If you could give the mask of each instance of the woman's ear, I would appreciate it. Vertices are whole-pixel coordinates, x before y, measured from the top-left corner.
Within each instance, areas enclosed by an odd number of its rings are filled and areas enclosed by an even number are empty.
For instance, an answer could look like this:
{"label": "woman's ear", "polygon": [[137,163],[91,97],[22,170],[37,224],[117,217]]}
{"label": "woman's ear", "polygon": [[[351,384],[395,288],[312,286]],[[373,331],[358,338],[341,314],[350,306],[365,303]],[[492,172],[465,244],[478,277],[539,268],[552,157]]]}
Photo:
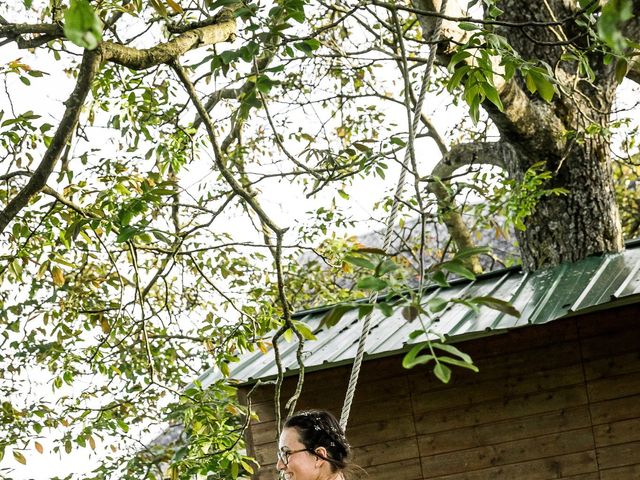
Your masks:
{"label": "woman's ear", "polygon": [[326,461],[326,459],[330,457],[329,456],[327,449],[324,447],[318,447],[313,451],[319,455],[315,458]]}

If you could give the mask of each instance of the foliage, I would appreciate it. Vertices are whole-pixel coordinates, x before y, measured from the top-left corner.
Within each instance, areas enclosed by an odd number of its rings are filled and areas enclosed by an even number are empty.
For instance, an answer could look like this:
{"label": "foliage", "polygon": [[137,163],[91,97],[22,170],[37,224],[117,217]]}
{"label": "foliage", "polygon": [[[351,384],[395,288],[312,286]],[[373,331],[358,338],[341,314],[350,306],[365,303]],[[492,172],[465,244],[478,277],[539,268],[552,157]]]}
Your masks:
{"label": "foliage", "polygon": [[65,36],[78,46],[92,50],[96,48],[102,39],[102,32],[103,26],[100,19],[87,0],[72,0],[70,7],[65,11],[64,28]]}
{"label": "foliage", "polygon": [[[438,118],[437,128],[426,118],[413,139],[406,126],[431,42],[408,3],[196,0],[30,2],[0,5],[0,42],[15,58],[0,67],[8,96],[0,106],[1,204],[0,301],[0,459],[3,465],[32,464],[50,440],[53,452],[69,455],[78,449],[100,452],[101,464],[80,478],[236,478],[249,476],[257,466],[244,452],[242,434],[252,413],[236,399],[229,368],[246,351],[271,352],[274,331],[293,341],[313,341],[314,332],[290,315],[295,309],[337,303],[323,321],[330,327],[355,308],[361,318],[377,308],[387,316],[397,309],[417,327],[411,339],[419,342],[405,357],[405,367],[428,364],[442,381],[450,380],[450,365],[476,370],[469,356],[431,335],[430,324],[442,310],[456,304],[518,314],[508,303],[494,297],[422,299],[422,287],[430,282],[446,287],[451,277],[476,278],[469,260],[491,253],[484,247],[468,248],[437,230],[455,214],[477,210],[483,223],[506,217],[499,230],[524,229],[541,201],[567,194],[551,161],[536,159],[516,174],[504,164],[498,177],[492,177],[472,159],[460,164],[468,170],[434,178],[426,161],[427,137],[444,139],[441,154],[449,159],[460,145],[486,143],[496,135],[496,124],[486,113],[506,114],[511,107],[502,88],[507,81],[522,86],[523,95],[541,110],[568,108],[562,102],[579,94],[566,90],[555,63],[519,51],[504,35],[499,2],[484,0],[485,20],[454,22],[465,35],[450,52],[441,53],[428,93],[464,119]],[[630,21],[628,1],[610,2],[601,10],[590,5],[573,17],[584,45],[562,41],[558,65],[570,66],[576,86],[593,85],[605,63],[619,81],[630,71],[633,45],[621,30]],[[352,207],[370,203],[366,228],[378,228],[396,206],[400,228],[389,253],[381,251],[379,241],[353,237],[354,229],[364,230]],[[559,138],[572,146],[609,141],[608,122],[589,119],[590,127],[569,125]],[[415,150],[408,186],[397,200],[391,190],[406,148]],[[151,442],[170,425],[183,425],[179,439],[164,445]],[[28,101],[42,91],[69,98],[52,106]],[[619,182],[619,204],[636,205]],[[210,368],[217,380],[194,380]],[[89,96],[74,110],[73,104],[83,93]],[[432,185],[442,186],[444,200]],[[631,158],[638,146],[629,144]]]}

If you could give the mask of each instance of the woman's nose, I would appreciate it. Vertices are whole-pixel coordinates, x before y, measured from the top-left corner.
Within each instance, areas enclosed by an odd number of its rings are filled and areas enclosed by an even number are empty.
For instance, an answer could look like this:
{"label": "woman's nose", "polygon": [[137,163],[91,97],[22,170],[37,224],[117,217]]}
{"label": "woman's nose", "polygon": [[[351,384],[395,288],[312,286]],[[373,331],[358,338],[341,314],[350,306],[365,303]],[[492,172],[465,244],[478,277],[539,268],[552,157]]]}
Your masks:
{"label": "woman's nose", "polygon": [[279,458],[278,457],[276,465],[276,469],[279,471],[283,471],[286,467],[286,466],[283,461]]}

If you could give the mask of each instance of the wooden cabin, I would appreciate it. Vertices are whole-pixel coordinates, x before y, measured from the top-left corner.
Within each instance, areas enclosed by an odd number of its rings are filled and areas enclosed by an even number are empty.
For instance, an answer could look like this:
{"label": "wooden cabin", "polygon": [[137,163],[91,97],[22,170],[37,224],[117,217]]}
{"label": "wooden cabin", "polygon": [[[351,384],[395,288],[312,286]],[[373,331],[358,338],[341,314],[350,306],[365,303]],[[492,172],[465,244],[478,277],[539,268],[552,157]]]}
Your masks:
{"label": "wooden cabin", "polygon": [[[425,365],[406,371],[401,363],[411,325],[399,315],[374,319],[377,323],[367,343],[367,350],[347,430],[355,461],[367,471],[371,480],[416,480],[420,479],[465,480],[513,479],[524,480],[570,479],[575,480],[640,480],[640,245],[630,245],[623,254],[595,257],[543,271],[526,274],[513,269],[490,274],[472,282],[456,282],[448,289],[433,289],[425,294],[433,296],[489,295],[511,301],[521,312],[520,319],[485,308],[475,313],[459,305],[443,311],[432,327],[473,357],[480,373],[455,368],[450,384],[442,384]],[[298,408],[324,408],[340,415],[359,331],[359,320],[347,316],[335,327],[324,331],[318,328],[317,340],[305,344],[307,372]],[[251,406],[260,420],[251,424],[247,432],[248,451],[263,465],[255,479],[277,479],[273,386],[259,386],[251,395]],[[273,379],[276,372],[272,356],[259,353],[247,356],[231,374],[241,382],[240,392],[244,399],[257,380]],[[282,358],[287,371],[282,397],[286,400],[293,391],[296,379],[295,344],[282,343]],[[313,327],[325,313],[318,310],[300,314],[298,318]]]}

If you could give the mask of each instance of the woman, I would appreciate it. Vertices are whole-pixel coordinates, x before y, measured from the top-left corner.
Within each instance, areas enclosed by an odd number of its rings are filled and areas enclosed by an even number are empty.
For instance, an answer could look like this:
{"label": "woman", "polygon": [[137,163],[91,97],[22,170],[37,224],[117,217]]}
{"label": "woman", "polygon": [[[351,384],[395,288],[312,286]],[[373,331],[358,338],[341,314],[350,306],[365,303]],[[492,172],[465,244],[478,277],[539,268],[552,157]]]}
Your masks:
{"label": "woman", "polygon": [[309,410],[296,413],[286,420],[279,441],[277,469],[281,472],[286,480],[346,480],[354,478],[362,470],[349,462],[350,448],[343,431],[335,417],[331,413],[320,410]]}

